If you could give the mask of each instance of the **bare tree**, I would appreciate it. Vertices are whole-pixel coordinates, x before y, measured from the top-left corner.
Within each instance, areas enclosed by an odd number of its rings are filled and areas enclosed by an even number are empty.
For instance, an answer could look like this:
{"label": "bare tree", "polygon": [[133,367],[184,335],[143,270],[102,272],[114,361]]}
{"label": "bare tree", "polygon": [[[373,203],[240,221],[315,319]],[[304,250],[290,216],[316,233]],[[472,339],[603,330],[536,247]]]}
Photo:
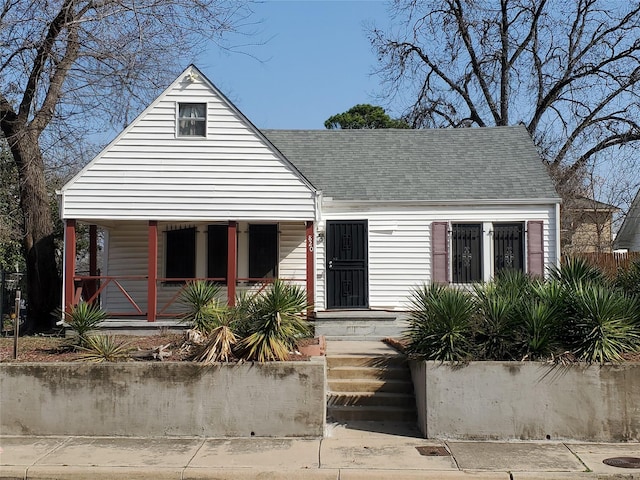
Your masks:
{"label": "bare tree", "polygon": [[381,63],[380,71],[389,86],[388,95],[396,95],[406,102],[406,119],[415,127],[501,126],[520,122],[526,125],[562,191],[584,173],[590,162],[617,149],[628,148],[640,139],[640,5],[639,1],[581,0],[554,2],[543,0],[394,0],[393,5],[397,25],[387,32],[372,28],[371,40],[378,53]]}
{"label": "bare tree", "polygon": [[99,127],[102,120],[125,124],[141,103],[146,101],[181,67],[203,48],[206,41],[221,41],[223,34],[239,29],[251,13],[247,3],[235,0],[0,0],[0,128],[6,140],[19,173],[20,206],[23,213],[23,247],[27,266],[28,330],[44,329],[50,325],[52,311],[59,306],[60,283],[55,261],[54,226],[46,184],[45,165],[49,147],[74,144],[79,132],[84,133],[86,128]]}

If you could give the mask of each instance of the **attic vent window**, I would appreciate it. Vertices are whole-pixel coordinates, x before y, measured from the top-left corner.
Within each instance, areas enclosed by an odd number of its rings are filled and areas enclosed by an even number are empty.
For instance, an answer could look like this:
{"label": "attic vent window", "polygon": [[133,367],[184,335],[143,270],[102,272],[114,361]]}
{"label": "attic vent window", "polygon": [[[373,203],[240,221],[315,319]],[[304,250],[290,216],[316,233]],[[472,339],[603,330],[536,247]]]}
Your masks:
{"label": "attic vent window", "polygon": [[206,137],[206,103],[179,103],[178,122],[178,137]]}

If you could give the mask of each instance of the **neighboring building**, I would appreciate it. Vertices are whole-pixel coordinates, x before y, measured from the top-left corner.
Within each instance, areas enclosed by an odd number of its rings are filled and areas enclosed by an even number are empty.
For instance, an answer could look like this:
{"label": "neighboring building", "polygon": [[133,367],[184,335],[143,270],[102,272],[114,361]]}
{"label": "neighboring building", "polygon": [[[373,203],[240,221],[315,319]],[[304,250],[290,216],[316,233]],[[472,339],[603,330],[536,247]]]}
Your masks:
{"label": "neighboring building", "polygon": [[631,252],[640,252],[640,190],[636,195],[624,220],[615,238],[614,245],[614,249],[625,249]]}
{"label": "neighboring building", "polygon": [[561,218],[561,250],[563,255],[586,253],[611,253],[613,249],[613,236],[612,232],[613,216],[619,211],[617,207],[585,197],[577,197],[567,201],[562,207]]}
{"label": "neighboring building", "polygon": [[191,65],[109,145],[61,190],[61,214],[65,224],[65,306],[78,300],[80,293],[75,286],[92,279],[75,275],[75,223],[97,224],[104,232],[104,260],[99,279],[102,305],[115,316],[137,315],[150,321],[177,313],[175,299],[186,280],[204,277],[222,283],[231,301],[238,290],[251,287],[276,276],[304,286],[317,309],[405,309],[411,289],[422,282],[468,283],[489,279],[501,268],[514,268],[539,276],[559,261],[559,199],[524,126],[511,127],[426,130],[384,130],[260,131],[200,72]]}

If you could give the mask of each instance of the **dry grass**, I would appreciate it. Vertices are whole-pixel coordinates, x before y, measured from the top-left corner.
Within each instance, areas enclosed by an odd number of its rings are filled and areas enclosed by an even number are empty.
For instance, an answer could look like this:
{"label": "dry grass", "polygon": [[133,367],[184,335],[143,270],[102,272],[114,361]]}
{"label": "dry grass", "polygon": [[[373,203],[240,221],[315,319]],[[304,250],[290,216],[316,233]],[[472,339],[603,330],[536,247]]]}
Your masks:
{"label": "dry grass", "polygon": [[[67,348],[70,340],[60,337],[28,336],[18,338],[18,359],[13,361],[13,351],[14,339],[10,337],[0,337],[0,362],[68,362],[78,360],[82,357],[82,352],[74,351]],[[116,336],[116,340],[128,343],[133,349],[148,350],[162,345],[171,344],[173,353],[167,360],[176,361],[184,360],[177,353],[184,340],[182,334],[169,334],[146,336],[130,336],[120,335]]]}

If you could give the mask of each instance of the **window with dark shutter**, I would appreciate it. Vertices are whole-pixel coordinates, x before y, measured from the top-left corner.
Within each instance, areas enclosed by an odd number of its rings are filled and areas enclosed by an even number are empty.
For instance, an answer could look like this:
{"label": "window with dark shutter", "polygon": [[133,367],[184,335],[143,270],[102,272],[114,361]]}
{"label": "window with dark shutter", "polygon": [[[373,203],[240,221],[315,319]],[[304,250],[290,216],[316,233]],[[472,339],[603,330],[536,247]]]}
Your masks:
{"label": "window with dark shutter", "polygon": [[208,225],[207,250],[207,277],[226,283],[227,275],[228,232],[228,225]]}
{"label": "window with dark shutter", "polygon": [[454,283],[470,283],[482,280],[482,224],[452,224],[452,279]]}
{"label": "window with dark shutter", "polygon": [[165,277],[169,279],[178,279],[195,278],[196,228],[182,228],[184,229],[169,230],[165,232],[166,236],[166,252]]}
{"label": "window with dark shutter", "polygon": [[506,223],[504,224],[493,224],[493,231],[494,257],[494,273],[496,274],[502,270],[508,269],[522,271],[524,270],[524,259],[523,255],[524,249],[524,225],[521,223]]}
{"label": "window with dark shutter", "polygon": [[258,224],[249,226],[249,276],[251,279],[270,278],[275,278],[277,275],[277,256],[278,252],[277,225],[273,224]]}

